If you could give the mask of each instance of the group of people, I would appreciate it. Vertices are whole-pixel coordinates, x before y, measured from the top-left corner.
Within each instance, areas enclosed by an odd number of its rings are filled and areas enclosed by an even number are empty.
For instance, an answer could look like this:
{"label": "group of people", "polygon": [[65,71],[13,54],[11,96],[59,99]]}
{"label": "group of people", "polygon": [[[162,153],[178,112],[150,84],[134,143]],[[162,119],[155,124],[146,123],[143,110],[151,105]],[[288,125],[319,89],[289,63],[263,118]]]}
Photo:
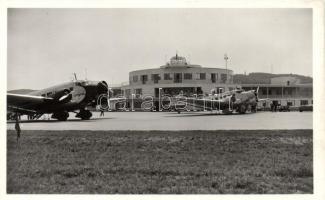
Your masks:
{"label": "group of people", "polygon": [[274,103],[275,104],[271,103],[270,105],[271,109],[272,112],[276,112],[278,108],[278,104]]}
{"label": "group of people", "polygon": [[280,112],[286,111],[290,111],[290,106],[288,105],[282,106],[281,104],[275,103],[271,103],[270,105],[272,113],[273,112],[281,111]]}

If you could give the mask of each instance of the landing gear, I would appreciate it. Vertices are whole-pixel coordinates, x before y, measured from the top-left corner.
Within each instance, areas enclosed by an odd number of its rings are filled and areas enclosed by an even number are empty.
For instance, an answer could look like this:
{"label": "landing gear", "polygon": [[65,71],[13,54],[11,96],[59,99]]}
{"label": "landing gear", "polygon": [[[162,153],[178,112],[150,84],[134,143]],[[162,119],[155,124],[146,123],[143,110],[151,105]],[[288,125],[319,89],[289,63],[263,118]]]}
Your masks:
{"label": "landing gear", "polygon": [[89,110],[81,109],[79,113],[76,114],[77,119],[78,118],[81,118],[83,120],[89,120],[92,116],[92,114]]}
{"label": "landing gear", "polygon": [[245,110],[249,113],[252,112],[252,107],[249,103],[249,105],[247,105],[247,110]]}
{"label": "landing gear", "polygon": [[246,105],[242,104],[241,106],[240,104],[239,111],[237,111],[241,114],[245,114],[246,112],[246,108],[247,110]]}
{"label": "landing gear", "polygon": [[61,111],[63,112],[56,112],[52,114],[51,118],[58,119],[56,120],[62,121],[66,121],[68,119],[69,115],[70,114],[66,111]]}
{"label": "landing gear", "polygon": [[251,111],[252,113],[256,113],[257,111],[257,106],[252,106],[252,110]]}
{"label": "landing gear", "polygon": [[227,109],[222,110],[222,113],[228,115],[229,115],[233,114],[233,110],[231,110],[227,108]]}

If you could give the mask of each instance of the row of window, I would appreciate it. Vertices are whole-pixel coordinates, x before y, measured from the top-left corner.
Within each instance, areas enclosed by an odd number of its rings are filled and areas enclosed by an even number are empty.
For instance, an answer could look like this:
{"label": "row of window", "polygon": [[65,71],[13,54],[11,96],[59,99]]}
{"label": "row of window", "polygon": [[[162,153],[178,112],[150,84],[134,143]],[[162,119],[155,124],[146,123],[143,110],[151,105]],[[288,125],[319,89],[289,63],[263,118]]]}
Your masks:
{"label": "row of window", "polygon": [[[169,73],[164,73],[164,80],[174,80],[175,83],[181,83],[183,79],[186,80],[193,80],[193,74],[191,73],[173,73],[175,74]],[[197,80],[206,80],[206,73],[195,73],[194,76],[195,76],[194,79]],[[160,74],[151,74],[151,79],[154,83],[158,83],[161,79]],[[210,79],[212,83],[216,83],[216,82],[219,78],[219,74],[215,73],[211,73],[210,75]],[[144,85],[148,80],[148,75],[140,75],[140,80]],[[225,83],[227,79],[227,74],[220,74],[220,78],[222,83]],[[139,77],[138,75],[134,75],[133,77],[132,75],[132,82],[137,82],[139,81]],[[130,76],[130,80],[131,82],[131,78]]]}
{"label": "row of window", "polygon": [[[262,89],[262,95],[267,95],[268,92],[268,95],[282,95],[282,89],[270,90],[272,89],[266,90],[268,89]],[[293,95],[293,91],[295,90],[283,90],[283,95]],[[304,92],[299,91],[298,93],[304,94],[302,93],[312,94],[311,91],[312,90],[305,92]]]}
{"label": "row of window", "polygon": [[[138,97],[142,95],[142,89],[140,88],[138,88],[134,90],[135,94],[135,97]],[[126,89],[125,91],[125,95],[128,96],[132,95],[131,94],[131,89]]]}
{"label": "row of window", "polygon": [[[308,100],[300,100],[300,105],[308,105]],[[296,104],[292,101],[287,101],[286,104],[288,106],[293,106]],[[262,104],[264,108],[265,106],[266,108],[267,104],[265,102]],[[274,102],[279,103],[279,101],[275,100],[277,101],[273,101],[273,104]],[[313,104],[313,100],[311,100],[311,104]],[[282,103],[281,101],[280,105]],[[285,106],[285,103],[284,104]]]}

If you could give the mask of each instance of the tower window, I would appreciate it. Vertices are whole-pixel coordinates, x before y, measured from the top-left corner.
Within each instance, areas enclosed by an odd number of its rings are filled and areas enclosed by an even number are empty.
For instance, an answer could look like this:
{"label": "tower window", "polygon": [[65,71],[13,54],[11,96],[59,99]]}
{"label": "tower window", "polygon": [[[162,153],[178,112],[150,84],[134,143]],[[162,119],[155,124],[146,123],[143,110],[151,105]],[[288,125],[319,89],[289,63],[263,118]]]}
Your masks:
{"label": "tower window", "polygon": [[141,78],[142,84],[146,84],[146,83],[148,80],[148,75],[142,75]]}
{"label": "tower window", "polygon": [[154,83],[158,83],[160,79],[160,75],[158,74],[152,74],[152,80]]}
{"label": "tower window", "polygon": [[175,73],[174,76],[174,83],[181,83],[182,81],[182,73]]}
{"label": "tower window", "polygon": [[200,80],[205,80],[206,78],[206,74],[204,73],[200,73]]}
{"label": "tower window", "polygon": [[190,73],[184,73],[184,79],[187,80],[192,80],[192,74]]}
{"label": "tower window", "polygon": [[164,80],[172,80],[171,74],[169,73],[165,73],[164,76]]}
{"label": "tower window", "polygon": [[212,83],[216,83],[216,74],[215,73],[211,73],[211,79]]}
{"label": "tower window", "polygon": [[138,81],[138,77],[139,76],[135,75],[133,77],[133,82],[137,82]]}

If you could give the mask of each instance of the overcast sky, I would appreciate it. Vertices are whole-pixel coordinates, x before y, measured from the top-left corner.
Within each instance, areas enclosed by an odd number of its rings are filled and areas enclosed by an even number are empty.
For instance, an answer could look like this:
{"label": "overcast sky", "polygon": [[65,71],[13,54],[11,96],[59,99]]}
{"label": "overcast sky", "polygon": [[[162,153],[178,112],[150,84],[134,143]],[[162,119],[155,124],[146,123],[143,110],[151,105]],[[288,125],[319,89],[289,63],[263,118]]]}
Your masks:
{"label": "overcast sky", "polygon": [[273,68],[273,73],[291,73],[312,76],[312,9],[230,9],[8,9],[8,89],[28,88],[39,89],[65,81],[69,81],[75,71],[79,78],[85,78],[85,69],[87,69],[87,78],[93,80],[105,80],[110,83],[119,83],[128,81],[128,73],[133,70],[158,67],[162,65],[178,51],[179,55],[184,56],[193,64],[199,64],[205,67],[226,67],[223,58],[225,52],[229,55],[228,67],[238,74],[254,72],[270,72]]}

